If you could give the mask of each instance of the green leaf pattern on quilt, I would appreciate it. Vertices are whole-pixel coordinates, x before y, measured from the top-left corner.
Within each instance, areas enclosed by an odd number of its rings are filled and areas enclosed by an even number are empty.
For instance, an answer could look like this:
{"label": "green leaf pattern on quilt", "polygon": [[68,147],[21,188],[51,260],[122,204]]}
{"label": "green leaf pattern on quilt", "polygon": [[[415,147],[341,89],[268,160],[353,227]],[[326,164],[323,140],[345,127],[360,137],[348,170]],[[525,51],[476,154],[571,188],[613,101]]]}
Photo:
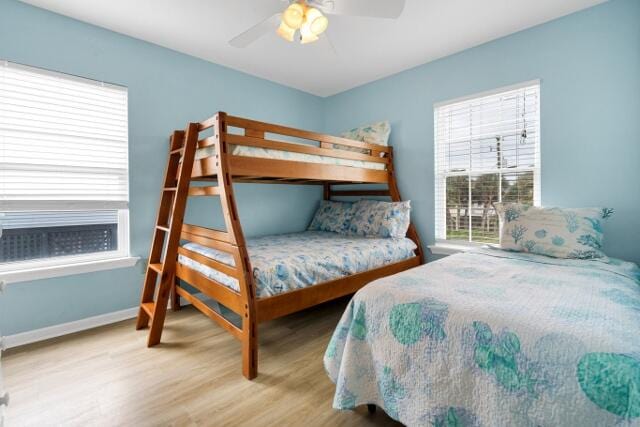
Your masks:
{"label": "green leaf pattern on quilt", "polygon": [[443,340],[446,336],[444,329],[444,325],[447,315],[447,306],[437,301],[431,299],[418,303],[398,304],[392,308],[389,318],[389,323],[392,334],[402,345],[411,345],[426,337],[439,341]]}
{"label": "green leaf pattern on quilt", "polygon": [[577,368],[577,375],[580,386],[589,399],[601,408],[619,416],[628,419],[640,417],[640,360],[623,354],[607,353],[587,353],[581,359]]}
{"label": "green leaf pattern on quilt", "polygon": [[518,366],[517,358],[521,351],[519,338],[515,333],[507,331],[503,332],[500,336],[495,336],[490,327],[485,323],[480,321],[476,321],[472,324],[475,331],[475,347],[474,358],[476,365],[484,371],[494,376],[497,381],[509,391],[516,391],[524,389],[530,393],[534,393],[535,380],[531,377],[530,372],[525,371]]}
{"label": "green leaf pattern on quilt", "polygon": [[436,416],[431,424],[434,427],[475,427],[479,424],[475,416],[466,409],[458,407],[448,407],[442,411],[442,413]]}
{"label": "green leaf pattern on quilt", "polygon": [[365,303],[360,303],[357,310],[356,315],[352,323],[351,328],[351,335],[358,340],[362,340],[366,339],[367,332],[367,328],[365,314]]}

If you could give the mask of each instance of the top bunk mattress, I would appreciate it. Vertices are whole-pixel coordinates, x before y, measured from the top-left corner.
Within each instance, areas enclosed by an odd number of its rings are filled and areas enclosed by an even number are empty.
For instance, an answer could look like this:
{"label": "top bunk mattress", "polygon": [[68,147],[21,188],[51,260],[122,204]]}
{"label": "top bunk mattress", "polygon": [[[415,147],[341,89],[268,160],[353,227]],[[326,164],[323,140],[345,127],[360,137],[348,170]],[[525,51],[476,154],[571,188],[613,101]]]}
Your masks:
{"label": "top bunk mattress", "polygon": [[[365,161],[339,158],[286,151],[238,145],[230,145],[232,155],[246,157],[255,157],[259,158],[323,164],[345,166],[376,170],[385,170],[385,164]],[[201,148],[196,151],[195,160],[200,160],[215,155],[215,146],[211,146]]]}
{"label": "top bunk mattress", "polygon": [[[307,231],[306,232],[259,237],[247,240],[247,246],[256,286],[256,297],[263,298],[337,279],[376,268],[413,257],[417,247],[413,241],[407,238],[397,239],[364,237],[343,235],[331,232]],[[183,264],[239,293],[239,285],[238,280],[180,254],[178,261]],[[234,260],[230,254],[194,243],[187,243],[183,247],[215,260],[233,266]]]}

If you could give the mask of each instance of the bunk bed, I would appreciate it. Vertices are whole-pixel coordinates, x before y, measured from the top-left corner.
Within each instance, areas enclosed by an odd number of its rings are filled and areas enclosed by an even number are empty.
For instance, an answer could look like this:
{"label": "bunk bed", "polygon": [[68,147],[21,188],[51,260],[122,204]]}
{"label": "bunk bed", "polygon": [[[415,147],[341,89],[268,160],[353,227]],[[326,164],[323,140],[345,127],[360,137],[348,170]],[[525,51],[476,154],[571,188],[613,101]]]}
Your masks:
{"label": "bunk bed", "polygon": [[[268,292],[257,290],[255,272],[249,254],[255,250],[245,241],[236,206],[233,183],[269,183],[317,185],[322,186],[325,201],[338,197],[385,196],[394,201],[401,201],[394,172],[392,147],[373,144],[236,117],[221,112],[200,123],[190,123],[184,131],[175,131],[170,139],[169,156],[141,299],[136,329],[150,327],[147,343],[149,347],[159,344],[169,301],[174,310],[180,309],[180,296],[228,331],[242,343],[242,374],[249,379],[257,377],[257,325],[355,292],[371,281],[418,266],[423,262],[423,252],[415,227],[410,223],[404,245],[405,254],[380,263],[369,262],[365,271],[346,271],[336,278],[307,286]],[[219,196],[226,230],[218,230],[184,223],[186,200],[190,197]],[[217,302],[241,317],[241,324],[235,324],[200,298],[198,292]],[[383,190],[353,189],[355,184],[386,184]],[[297,235],[288,235],[289,239],[301,244]],[[322,233],[316,233],[317,242],[324,242]],[[375,245],[374,239],[362,239],[369,245]],[[182,282],[199,291],[193,294]],[[379,246],[372,249],[373,259]],[[190,184],[195,181],[206,181],[195,185]]]}

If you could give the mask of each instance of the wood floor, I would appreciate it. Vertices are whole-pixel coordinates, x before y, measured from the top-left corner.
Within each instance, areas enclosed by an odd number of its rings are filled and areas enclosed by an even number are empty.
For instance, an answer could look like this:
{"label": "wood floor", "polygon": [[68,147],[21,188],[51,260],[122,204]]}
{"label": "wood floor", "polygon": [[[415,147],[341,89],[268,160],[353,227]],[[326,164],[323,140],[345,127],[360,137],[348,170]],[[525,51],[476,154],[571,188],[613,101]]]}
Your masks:
{"label": "wood floor", "polygon": [[169,313],[161,345],[151,349],[145,347],[147,331],[135,331],[132,320],[8,351],[3,358],[4,375],[11,399],[7,413],[6,426],[163,426],[374,426],[397,425],[380,410],[370,416],[364,407],[353,411],[336,411],[331,408],[334,386],[324,372],[322,357],[332,332],[347,302],[341,300],[260,325],[259,377],[251,383],[241,376],[240,343],[196,310],[189,307],[175,313]]}

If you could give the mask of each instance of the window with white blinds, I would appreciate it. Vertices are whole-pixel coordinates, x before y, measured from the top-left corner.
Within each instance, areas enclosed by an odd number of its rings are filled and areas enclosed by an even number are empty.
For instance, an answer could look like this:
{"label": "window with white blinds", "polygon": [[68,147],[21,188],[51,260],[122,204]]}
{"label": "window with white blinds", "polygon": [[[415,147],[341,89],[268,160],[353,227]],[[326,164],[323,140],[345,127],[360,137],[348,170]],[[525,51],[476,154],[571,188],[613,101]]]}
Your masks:
{"label": "window with white blinds", "polygon": [[0,66],[0,165],[0,211],[31,209],[67,209],[71,206],[81,209],[102,208],[126,209],[128,202],[128,147],[127,92],[125,88],[5,62]]}
{"label": "window with white blinds", "polygon": [[108,252],[108,255],[128,253],[128,95],[127,88],[0,60],[0,228],[4,231],[0,241],[0,263],[61,256]]}
{"label": "window with white blinds", "polygon": [[454,100],[436,105],[434,110],[435,128],[435,176],[436,240],[458,241],[484,243],[499,243],[499,221],[494,205],[504,200],[538,205],[540,200],[540,122],[539,118],[540,86],[538,80],[462,99]]}

